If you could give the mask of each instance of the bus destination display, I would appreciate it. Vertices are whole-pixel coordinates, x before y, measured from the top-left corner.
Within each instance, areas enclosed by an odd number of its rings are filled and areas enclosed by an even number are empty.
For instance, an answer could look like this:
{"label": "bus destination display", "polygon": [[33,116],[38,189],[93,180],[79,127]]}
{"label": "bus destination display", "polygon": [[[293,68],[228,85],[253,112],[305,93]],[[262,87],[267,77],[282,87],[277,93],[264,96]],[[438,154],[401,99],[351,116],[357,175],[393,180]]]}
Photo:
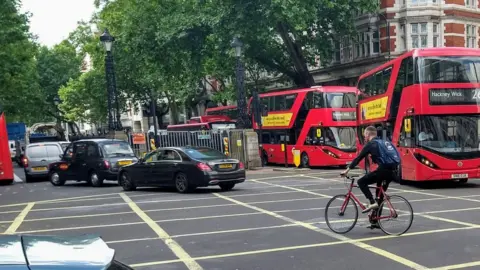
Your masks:
{"label": "bus destination display", "polygon": [[480,88],[467,88],[463,89],[459,88],[453,89],[430,89],[429,94],[429,104],[432,105],[475,105],[480,104]]}
{"label": "bus destination display", "polygon": [[334,121],[355,121],[356,119],[356,112],[347,112],[333,111],[332,113],[332,117]]}

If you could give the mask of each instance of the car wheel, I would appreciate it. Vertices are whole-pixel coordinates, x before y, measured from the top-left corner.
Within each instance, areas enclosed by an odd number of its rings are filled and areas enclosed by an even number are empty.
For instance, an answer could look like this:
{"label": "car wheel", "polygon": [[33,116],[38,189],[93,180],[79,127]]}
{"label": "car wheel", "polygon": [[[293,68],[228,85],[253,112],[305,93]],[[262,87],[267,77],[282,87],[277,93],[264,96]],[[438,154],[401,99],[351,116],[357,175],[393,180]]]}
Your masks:
{"label": "car wheel", "polygon": [[52,185],[57,186],[62,186],[64,185],[66,181],[59,176],[58,172],[53,171],[49,173],[49,181],[50,181]]}
{"label": "car wheel", "polygon": [[33,181],[34,179],[32,176],[25,173],[25,183],[28,183]]}
{"label": "car wheel", "polygon": [[136,190],[136,186],[131,178],[127,172],[123,172],[120,177],[120,181],[119,185],[122,186],[123,190],[126,191],[132,191]]}
{"label": "car wheel", "polygon": [[195,189],[195,187],[192,187],[189,182],[187,176],[183,173],[177,173],[175,177],[175,184],[176,190],[180,193],[186,193],[191,191]]}
{"label": "car wheel", "polygon": [[235,185],[235,183],[220,183],[219,185],[223,192],[224,191],[229,191],[233,189]]}
{"label": "car wheel", "polygon": [[89,178],[92,186],[95,187],[101,187],[103,184],[104,179],[100,179],[99,175],[94,171],[92,171]]}

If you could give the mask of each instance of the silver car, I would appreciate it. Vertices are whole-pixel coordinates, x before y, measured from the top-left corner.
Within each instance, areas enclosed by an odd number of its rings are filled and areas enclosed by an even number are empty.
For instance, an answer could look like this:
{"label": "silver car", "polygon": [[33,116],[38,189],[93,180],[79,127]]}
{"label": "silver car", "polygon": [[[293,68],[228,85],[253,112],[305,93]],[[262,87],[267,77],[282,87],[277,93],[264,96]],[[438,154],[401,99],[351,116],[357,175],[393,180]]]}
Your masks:
{"label": "silver car", "polygon": [[60,160],[62,155],[64,151],[70,143],[68,142],[45,142],[41,143],[33,143],[28,145],[25,151],[25,154],[23,159],[23,163],[25,175],[25,181],[28,182],[32,181],[34,178],[47,177],[49,170],[49,164]]}

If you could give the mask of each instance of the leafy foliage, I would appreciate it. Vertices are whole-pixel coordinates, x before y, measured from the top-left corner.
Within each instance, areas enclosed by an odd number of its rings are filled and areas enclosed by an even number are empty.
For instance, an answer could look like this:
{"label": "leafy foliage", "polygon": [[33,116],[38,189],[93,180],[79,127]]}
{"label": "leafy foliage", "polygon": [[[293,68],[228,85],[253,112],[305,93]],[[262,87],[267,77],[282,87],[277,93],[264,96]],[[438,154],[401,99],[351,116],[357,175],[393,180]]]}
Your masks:
{"label": "leafy foliage", "polygon": [[29,121],[35,117],[36,112],[36,108],[29,106],[29,102],[34,95],[34,91],[37,87],[37,80],[34,57],[36,49],[35,45],[30,39],[28,23],[28,15],[18,13],[18,2],[14,0],[2,0],[0,3],[0,39],[0,105],[7,115],[9,121],[18,121],[20,120]]}

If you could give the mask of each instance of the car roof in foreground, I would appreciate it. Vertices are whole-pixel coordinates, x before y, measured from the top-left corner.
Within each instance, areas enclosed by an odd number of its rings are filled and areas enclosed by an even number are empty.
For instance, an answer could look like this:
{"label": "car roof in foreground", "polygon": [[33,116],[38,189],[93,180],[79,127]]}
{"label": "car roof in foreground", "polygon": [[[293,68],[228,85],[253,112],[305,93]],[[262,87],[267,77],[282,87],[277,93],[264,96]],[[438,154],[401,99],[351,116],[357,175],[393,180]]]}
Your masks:
{"label": "car roof in foreground", "polygon": [[[34,270],[40,267],[43,269],[48,265],[50,269],[81,269],[103,269],[110,264],[114,257],[115,252],[97,235],[63,236],[45,236],[23,235],[2,235],[0,238],[0,255],[2,259],[0,262],[0,269],[8,269],[3,267],[20,266],[29,264],[29,268],[24,268]],[[17,270],[23,268],[13,268]]]}

